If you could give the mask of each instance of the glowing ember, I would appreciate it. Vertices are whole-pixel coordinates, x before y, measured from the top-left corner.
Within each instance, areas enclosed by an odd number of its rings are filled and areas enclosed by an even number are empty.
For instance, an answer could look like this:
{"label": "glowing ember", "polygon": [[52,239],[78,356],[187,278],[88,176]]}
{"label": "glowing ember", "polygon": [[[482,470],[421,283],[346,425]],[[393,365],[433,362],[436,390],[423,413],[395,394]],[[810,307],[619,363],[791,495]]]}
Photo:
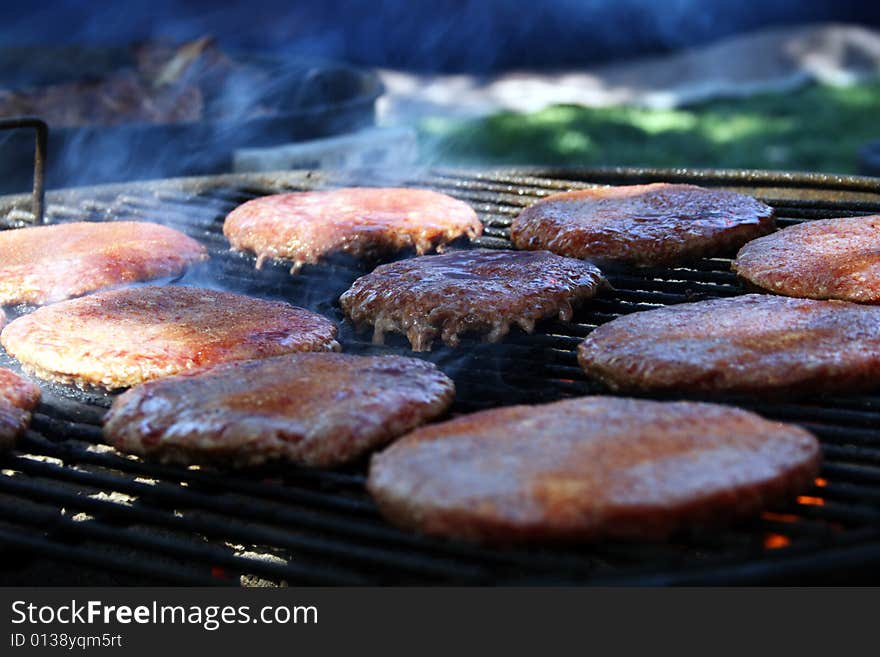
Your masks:
{"label": "glowing ember", "polygon": [[792,514],[788,514],[769,512],[762,513],[762,517],[764,520],[782,522],[788,523],[791,522],[796,522],[799,520],[798,516]]}
{"label": "glowing ember", "polygon": [[765,549],[777,549],[786,547],[790,545],[790,539],[784,535],[778,534],[767,534],[764,539],[764,545]]}

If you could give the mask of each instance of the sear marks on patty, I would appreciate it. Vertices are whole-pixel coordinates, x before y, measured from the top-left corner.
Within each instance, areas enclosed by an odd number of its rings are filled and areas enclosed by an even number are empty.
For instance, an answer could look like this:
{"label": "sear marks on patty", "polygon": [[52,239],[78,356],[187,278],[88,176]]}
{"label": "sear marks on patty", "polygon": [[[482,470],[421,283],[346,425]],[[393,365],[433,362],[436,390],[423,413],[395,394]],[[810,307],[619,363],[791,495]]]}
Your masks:
{"label": "sear marks on patty", "polygon": [[143,222],[77,222],[45,226],[28,227],[0,232],[0,304],[43,304],[58,301],[116,285],[178,274],[190,264],[207,258],[207,251],[201,244],[178,231],[158,224]]}
{"label": "sear marks on patty", "polygon": [[413,246],[420,255],[465,235],[473,240],[482,233],[482,225],[473,209],[465,203],[444,194],[424,189],[394,188],[342,188],[337,190],[302,192],[267,196],[248,201],[231,212],[225,220],[223,231],[234,249],[256,253],[258,269],[266,259],[282,258],[294,261],[291,273],[296,273],[303,264],[314,264],[330,253],[342,252],[355,256],[371,256],[397,252]]}
{"label": "sear marks on patty", "polygon": [[24,432],[30,422],[31,411],[39,402],[41,394],[39,388],[34,384],[9,370],[0,368],[0,453],[12,448],[17,437]]}
{"label": "sear marks on patty", "polygon": [[741,249],[733,266],[739,275],[751,284],[775,293],[788,296],[821,299],[834,299],[870,303],[880,303],[880,215],[810,221],[789,227],[776,233],[750,242]]}
{"label": "sear marks on patty", "polygon": [[487,341],[494,342],[504,338],[513,322],[530,334],[537,320],[553,316],[565,321],[571,320],[574,306],[593,296],[604,280],[600,271],[588,262],[566,258],[546,252],[522,252],[503,250],[478,249],[408,259],[380,266],[371,273],[360,278],[339,298],[342,309],[356,326],[373,325],[375,343],[382,343],[385,332],[392,331],[406,335],[415,351],[428,351],[438,335],[447,346],[458,346],[460,335],[469,332],[487,333]]}
{"label": "sear marks on patty", "polygon": [[585,371],[613,389],[624,391],[675,391],[747,393],[802,393],[875,388],[880,367],[880,308],[839,301],[820,301],[755,294],[666,307],[620,317],[595,329],[578,348],[578,360]]}
{"label": "sear marks on patty", "polygon": [[281,302],[272,302],[241,295],[199,288],[147,286],[99,293],[43,307],[10,323],[0,335],[0,343],[30,372],[41,378],[81,386],[95,386],[111,389],[131,386],[153,378],[175,374],[184,370],[223,362],[264,357],[299,351],[319,351],[337,349],[335,325],[321,315]]}
{"label": "sear marks on patty", "polygon": [[753,238],[770,233],[774,228],[773,209],[749,196],[727,191],[680,184],[656,183],[645,185],[594,188],[551,195],[522,211],[511,225],[511,239],[518,248],[529,250],[544,249],[569,257],[590,259],[598,264],[617,263],[636,265],[668,265],[734,250]]}
{"label": "sear marks on patty", "polygon": [[372,458],[367,486],[383,514],[393,523],[428,534],[494,543],[533,541],[589,541],[607,539],[665,539],[678,530],[712,524],[748,515],[809,487],[819,470],[820,451],[817,439],[801,428],[763,419],[752,413],[722,405],[688,402],[664,402],[596,396],[534,406],[516,406],[479,412],[415,430]]}
{"label": "sear marks on patty", "polygon": [[455,394],[453,382],[431,363],[408,357],[299,353],[252,361],[238,361],[145,383],[130,390],[116,399],[105,421],[105,439],[120,450],[182,464],[212,462],[242,466],[282,460],[308,466],[330,467],[349,462],[445,412]]}

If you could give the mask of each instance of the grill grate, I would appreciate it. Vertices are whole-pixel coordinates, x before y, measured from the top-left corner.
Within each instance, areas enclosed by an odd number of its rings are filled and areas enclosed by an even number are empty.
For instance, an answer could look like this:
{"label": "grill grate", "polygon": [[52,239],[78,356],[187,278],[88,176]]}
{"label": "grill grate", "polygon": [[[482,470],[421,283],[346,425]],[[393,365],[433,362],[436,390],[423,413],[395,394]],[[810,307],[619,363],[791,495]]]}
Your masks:
{"label": "grill grate", "polygon": [[[0,579],[13,582],[22,565],[35,558],[135,576],[149,583],[434,584],[605,583],[675,584],[840,581],[860,563],[859,581],[874,581],[880,561],[880,394],[838,396],[782,402],[726,398],[773,418],[797,422],[819,435],[826,461],[813,489],[798,500],[729,529],[692,531],[666,543],[645,545],[615,543],[559,548],[492,549],[431,539],[395,529],[383,521],[364,490],[365,463],[332,472],[273,465],[241,473],[157,465],[117,453],[101,442],[100,419],[112,396],[47,383],[31,427],[14,451],[0,460],[0,550],[8,551],[0,563]],[[587,184],[673,180],[728,187],[755,195],[776,208],[782,225],[818,218],[880,212],[880,182],[860,178],[762,173],[612,169],[585,171],[434,171],[392,180],[374,173],[241,175],[107,186],[49,193],[46,214],[50,221],[136,219],[158,221],[182,230],[207,245],[213,258],[172,283],[204,285],[289,301],[338,319],[343,347],[349,353],[411,353],[403,339],[390,336],[389,345],[377,348],[343,321],[334,299],[371,266],[341,257],[291,277],[282,263],[255,272],[252,258],[230,253],[221,231],[223,218],[236,204],[263,194],[349,183],[419,185],[447,192],[472,204],[487,226],[479,246],[506,247],[509,222],[524,207],[547,194]],[[662,305],[742,293],[727,258],[710,258],[684,267],[622,271],[608,275],[615,290],[605,292],[575,315],[573,324],[543,321],[531,337],[515,331],[499,346],[466,341],[461,348],[423,354],[454,378],[459,392],[452,413],[601,392],[601,388],[587,380],[576,363],[575,347],[594,327],[619,315]],[[28,223],[26,197],[0,198],[0,224]],[[17,368],[8,356],[0,353],[0,365]]]}

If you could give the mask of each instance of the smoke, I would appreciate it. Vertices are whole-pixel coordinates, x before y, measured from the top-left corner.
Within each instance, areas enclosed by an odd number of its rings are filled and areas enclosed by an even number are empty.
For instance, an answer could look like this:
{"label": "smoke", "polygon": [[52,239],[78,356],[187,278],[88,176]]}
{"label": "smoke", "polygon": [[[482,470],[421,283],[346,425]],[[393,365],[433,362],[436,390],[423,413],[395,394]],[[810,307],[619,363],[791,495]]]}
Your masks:
{"label": "smoke", "polygon": [[2,44],[11,45],[56,43],[83,44],[122,44],[147,38],[184,40],[214,33],[223,44],[233,48],[337,59],[362,65],[415,70],[484,72],[531,67],[571,67],[706,43],[730,34],[787,23],[823,20],[880,23],[880,6],[855,0],[766,0],[761,3],[732,3],[719,0],[619,0],[611,3],[605,0],[439,0],[429,3],[400,0],[253,0],[249,2],[217,3],[212,0],[130,0],[126,2],[84,4],[76,0],[36,0],[24,11],[10,3],[0,9]]}
{"label": "smoke", "polygon": [[[316,109],[322,99],[332,101],[356,82],[341,80],[335,93],[327,81],[328,60],[362,66],[429,72],[465,72],[479,76],[510,69],[575,69],[604,61],[693,46],[736,32],[794,21],[842,20],[880,23],[880,7],[850,0],[829,3],[818,0],[767,0],[759,5],[715,1],[587,0],[440,0],[431,4],[402,0],[327,0],[319,3],[303,0],[252,0],[246,3],[217,3],[212,0],[131,0],[127,2],[83,4],[77,0],[36,0],[23,9],[8,3],[0,7],[0,86],[18,87],[64,81],[76,75],[97,76],[112,68],[127,65],[125,48],[133,42],[156,40],[178,43],[208,35],[216,37],[219,48],[228,53],[259,52],[269,64],[229,78],[206,108],[206,121],[191,126],[116,126],[110,129],[55,129],[50,139],[50,187],[228,171],[233,149],[291,142],[357,129],[374,121],[370,106],[356,115],[336,116]],[[25,191],[29,188],[31,148],[29,134],[0,142],[4,156],[0,191]],[[263,105],[283,108],[275,121],[260,112]],[[405,121],[419,121],[417,107]],[[429,152],[421,161],[432,162]]]}

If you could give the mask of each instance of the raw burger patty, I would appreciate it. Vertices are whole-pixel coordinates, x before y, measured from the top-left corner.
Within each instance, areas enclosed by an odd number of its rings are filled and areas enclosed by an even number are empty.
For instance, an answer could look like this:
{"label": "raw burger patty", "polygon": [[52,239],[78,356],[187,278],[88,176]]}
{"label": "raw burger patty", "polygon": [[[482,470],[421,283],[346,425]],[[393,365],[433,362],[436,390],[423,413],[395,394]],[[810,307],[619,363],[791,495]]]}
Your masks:
{"label": "raw burger patty", "polygon": [[282,258],[294,261],[293,273],[305,263],[313,264],[332,252],[345,252],[355,256],[381,254],[413,247],[421,254],[466,235],[472,239],[481,234],[482,225],[473,209],[465,203],[443,194],[423,189],[393,188],[345,188],[329,191],[302,192],[268,196],[251,200],[232,211],[225,220],[224,233],[234,249],[256,253],[258,268],[266,258]]}
{"label": "raw burger patty", "polygon": [[817,439],[799,427],[768,421],[740,409],[704,403],[650,401],[607,397],[587,397],[537,406],[516,406],[480,412],[416,430],[372,458],[367,486],[385,516],[396,524],[430,534],[489,542],[621,539],[664,539],[677,530],[750,514],[809,487],[818,472],[820,455]]}
{"label": "raw burger patty", "polygon": [[806,222],[750,242],[741,249],[733,267],[741,277],[758,287],[787,296],[875,303],[880,302],[880,215],[863,217],[839,218]]}
{"label": "raw burger patty", "polygon": [[511,224],[511,239],[518,248],[530,250],[544,249],[569,257],[590,259],[599,264],[614,262],[639,265],[668,265],[703,256],[711,256],[737,248],[751,239],[771,232],[774,227],[773,209],[749,196],[732,192],[687,185],[657,183],[655,184],[598,188],[573,191],[550,196],[525,209]]}
{"label": "raw burger patty", "polygon": [[253,361],[238,361],[145,383],[117,397],[106,419],[104,430],[107,441],[123,451],[146,455],[176,463],[223,462],[241,466],[279,459],[309,466],[334,466],[350,461],[443,413],[454,398],[454,383],[432,364],[418,359],[394,356],[374,357],[321,353],[300,353]]}
{"label": "raw burger patty", "polygon": [[177,230],[156,224],[143,222],[78,222],[0,231],[0,304],[14,304],[19,303],[44,304],[77,296],[100,289],[127,283],[178,274],[190,264],[207,258],[206,248]]}
{"label": "raw burger patty", "polygon": [[223,362],[271,356],[298,351],[318,351],[338,348],[335,325],[322,316],[281,302],[271,302],[240,295],[198,288],[147,286],[99,293],[41,308],[10,323],[0,335],[0,343],[31,372],[41,378],[67,383],[115,388],[125,387],[192,368]]}
{"label": "raw burger patty", "polygon": [[9,370],[0,368],[0,453],[12,448],[16,439],[27,427],[30,421],[30,412],[40,401],[40,389],[35,385]]}
{"label": "raw burger patty", "polygon": [[594,330],[578,348],[579,362],[586,372],[618,391],[663,390],[675,391],[761,393],[776,391],[781,393],[833,391],[876,387],[880,370],[880,308],[839,301],[818,301],[756,294],[666,307],[620,317]]}
{"label": "raw burger patty", "polygon": [[381,343],[386,331],[405,333],[415,351],[428,351],[437,335],[448,345],[457,346],[460,334],[473,331],[487,333],[488,341],[497,341],[507,334],[511,323],[517,323],[524,331],[531,332],[537,320],[554,315],[567,322],[572,316],[572,307],[591,297],[604,280],[599,270],[587,262],[557,256],[548,252],[525,252],[480,249],[413,258],[380,266],[371,273],[358,279],[340,298],[341,307],[355,325],[374,325],[374,342]]}

